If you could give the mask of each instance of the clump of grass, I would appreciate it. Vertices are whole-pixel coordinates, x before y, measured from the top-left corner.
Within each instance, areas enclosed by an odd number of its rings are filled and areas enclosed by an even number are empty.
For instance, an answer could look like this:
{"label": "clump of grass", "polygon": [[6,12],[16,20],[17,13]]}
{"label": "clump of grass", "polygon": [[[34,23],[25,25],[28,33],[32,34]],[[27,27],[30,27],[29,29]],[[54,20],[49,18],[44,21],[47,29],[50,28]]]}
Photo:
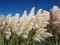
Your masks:
{"label": "clump of grass", "polygon": [[60,15],[59,17],[60,12],[59,14],[60,10],[57,6],[54,6],[51,10],[51,12],[46,11],[41,9],[38,10],[37,14],[34,14],[35,9],[34,11],[35,8],[33,7],[28,15],[27,16],[27,12],[26,9],[21,17],[19,17],[19,14],[14,15],[16,16],[11,16],[11,14],[8,14],[5,18],[4,16],[0,16],[0,44],[3,45],[59,45],[60,43],[60,38],[59,40],[60,36]]}

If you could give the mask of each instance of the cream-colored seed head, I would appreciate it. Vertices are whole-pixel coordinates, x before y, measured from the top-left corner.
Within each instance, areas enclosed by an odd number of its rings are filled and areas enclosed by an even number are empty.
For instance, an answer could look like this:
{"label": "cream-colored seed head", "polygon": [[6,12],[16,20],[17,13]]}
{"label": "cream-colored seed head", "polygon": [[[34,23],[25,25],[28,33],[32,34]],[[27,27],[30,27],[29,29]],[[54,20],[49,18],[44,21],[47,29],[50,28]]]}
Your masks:
{"label": "cream-colored seed head", "polygon": [[[31,31],[34,23],[34,16],[33,16],[34,15],[34,7],[31,10],[30,14],[28,16],[26,20],[26,24],[25,23],[24,30],[23,30],[22,38],[23,36],[26,38],[27,38],[30,31]],[[24,35],[25,35],[25,36]]]}
{"label": "cream-colored seed head", "polygon": [[11,27],[13,32],[17,31],[17,28],[16,27],[18,26],[19,14],[17,14],[13,17],[12,18],[11,23]]}
{"label": "cream-colored seed head", "polygon": [[[48,21],[50,17],[49,16],[49,12],[43,10],[39,10],[36,15],[35,21],[35,25],[34,25],[36,29],[36,32],[34,36],[33,37],[34,41],[39,41],[40,42],[45,40],[45,38],[54,36],[50,33],[46,32],[48,30],[44,28],[50,23]],[[48,19],[47,17],[48,15]],[[39,12],[40,12],[40,13],[39,14]]]}
{"label": "cream-colored seed head", "polygon": [[18,25],[18,29],[17,34],[19,37],[23,32],[24,28],[26,24],[27,15],[27,11],[25,10],[22,16],[19,21]]}
{"label": "cream-colored seed head", "polygon": [[[50,24],[49,25],[53,24],[53,25],[52,29],[56,32],[60,34],[60,8],[58,6],[54,6],[51,10],[51,12],[50,16],[51,16],[50,20],[52,20]],[[53,10],[54,10],[54,11],[53,12]],[[56,13],[53,13],[54,12]]]}
{"label": "cream-colored seed head", "polygon": [[11,14],[8,14],[6,17],[6,21],[7,25],[9,25],[10,27],[11,21]]}
{"label": "cream-colored seed head", "polygon": [[58,6],[53,6],[52,10],[51,8],[53,14],[55,14],[58,9]]}
{"label": "cream-colored seed head", "polygon": [[0,30],[3,30],[5,26],[5,17],[1,15],[0,18]]}
{"label": "cream-colored seed head", "polygon": [[5,25],[5,30],[4,35],[5,33],[5,37],[8,41],[9,37],[10,39],[11,33],[10,27],[6,26]]}

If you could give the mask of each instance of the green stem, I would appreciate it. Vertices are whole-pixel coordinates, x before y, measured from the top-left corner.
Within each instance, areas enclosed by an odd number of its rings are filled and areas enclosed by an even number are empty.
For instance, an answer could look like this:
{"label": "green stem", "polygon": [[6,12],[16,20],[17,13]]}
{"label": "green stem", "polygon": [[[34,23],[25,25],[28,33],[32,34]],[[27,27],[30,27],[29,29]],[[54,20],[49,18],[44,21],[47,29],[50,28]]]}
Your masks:
{"label": "green stem", "polygon": [[3,30],[1,31],[0,32],[0,45],[4,45],[4,34]]}
{"label": "green stem", "polygon": [[58,36],[56,32],[55,37],[56,45],[58,45]]}

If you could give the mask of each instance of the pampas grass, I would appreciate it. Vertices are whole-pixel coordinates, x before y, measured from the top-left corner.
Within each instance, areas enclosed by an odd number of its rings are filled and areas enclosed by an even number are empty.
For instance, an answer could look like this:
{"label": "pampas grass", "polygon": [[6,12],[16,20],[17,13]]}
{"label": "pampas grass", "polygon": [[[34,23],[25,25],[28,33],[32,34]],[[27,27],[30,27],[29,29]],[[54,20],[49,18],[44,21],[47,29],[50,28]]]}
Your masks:
{"label": "pampas grass", "polygon": [[3,45],[60,45],[60,38],[59,40],[60,36],[60,15],[59,17],[60,12],[60,8],[56,6],[54,6],[49,13],[48,11],[41,9],[39,9],[36,14],[34,14],[35,12],[35,7],[32,8],[29,14],[28,15],[26,10],[25,9],[22,16],[20,18],[20,14],[16,13],[15,16],[12,16],[12,14],[8,14],[7,16],[0,16],[0,44]]}
{"label": "pampas grass", "polygon": [[4,16],[1,15],[0,18],[0,45],[4,45],[4,33],[5,21],[3,20],[5,20]]}
{"label": "pampas grass", "polygon": [[[59,32],[60,25],[59,27],[60,20],[59,22],[60,18],[60,15],[59,17],[60,14],[58,13],[60,13],[59,9],[60,10],[58,6],[53,6],[53,7],[50,12],[50,21],[49,19],[50,24],[49,24],[51,31],[50,29],[51,33],[52,31],[53,37],[51,41],[52,41],[56,44],[53,45],[60,45],[60,39],[59,41],[60,35],[59,37],[60,33],[59,34],[60,30]],[[51,44],[53,44],[52,42]]]}

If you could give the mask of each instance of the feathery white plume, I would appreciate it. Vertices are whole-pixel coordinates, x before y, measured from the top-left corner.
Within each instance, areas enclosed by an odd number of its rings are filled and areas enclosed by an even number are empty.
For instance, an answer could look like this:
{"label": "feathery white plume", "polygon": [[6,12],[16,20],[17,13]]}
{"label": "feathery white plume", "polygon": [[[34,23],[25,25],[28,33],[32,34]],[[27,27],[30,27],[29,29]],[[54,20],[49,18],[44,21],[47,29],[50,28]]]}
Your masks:
{"label": "feathery white plume", "polygon": [[31,11],[26,20],[26,22],[23,32],[22,37],[24,38],[28,38],[29,32],[31,31],[34,24],[34,15],[33,17],[34,13],[34,6],[31,10]]}
{"label": "feathery white plume", "polygon": [[22,16],[19,21],[18,25],[18,29],[17,34],[19,37],[22,33],[26,24],[27,15],[27,11],[25,10]]}
{"label": "feathery white plume", "polygon": [[51,8],[53,14],[55,14],[58,9],[58,6],[53,6],[52,10]]}
{"label": "feathery white plume", "polygon": [[17,14],[13,17],[12,18],[11,23],[11,27],[13,32],[17,31],[18,22],[19,18],[19,14]]}
{"label": "feathery white plume", "polygon": [[6,21],[7,25],[9,25],[10,27],[11,21],[11,14],[8,14],[6,17]]}
{"label": "feathery white plume", "polygon": [[5,30],[4,35],[5,33],[5,37],[8,41],[9,37],[10,39],[11,33],[10,27],[6,26],[5,25]]}
{"label": "feathery white plume", "polygon": [[[45,40],[45,38],[53,36],[51,33],[45,32],[48,30],[44,28],[48,25],[46,24],[50,24],[48,23],[49,17],[49,12],[43,10],[43,13],[42,10],[39,10],[36,15],[35,20],[35,24],[34,24],[36,32],[34,36],[33,35],[33,39],[36,41],[39,41],[40,42]],[[48,15],[48,18],[45,17]],[[40,12],[40,13],[39,14],[39,12]]]}
{"label": "feathery white plume", "polygon": [[51,17],[49,21],[51,20],[51,23],[49,25],[53,24],[51,25],[53,25],[52,28],[54,31],[60,34],[60,8],[57,6],[53,6],[53,9],[52,7],[50,15]]}
{"label": "feathery white plume", "polygon": [[31,10],[29,15],[31,16],[34,15],[35,9],[35,8],[34,6]]}
{"label": "feathery white plume", "polygon": [[2,14],[0,17],[0,30],[3,30],[5,25],[5,18]]}

